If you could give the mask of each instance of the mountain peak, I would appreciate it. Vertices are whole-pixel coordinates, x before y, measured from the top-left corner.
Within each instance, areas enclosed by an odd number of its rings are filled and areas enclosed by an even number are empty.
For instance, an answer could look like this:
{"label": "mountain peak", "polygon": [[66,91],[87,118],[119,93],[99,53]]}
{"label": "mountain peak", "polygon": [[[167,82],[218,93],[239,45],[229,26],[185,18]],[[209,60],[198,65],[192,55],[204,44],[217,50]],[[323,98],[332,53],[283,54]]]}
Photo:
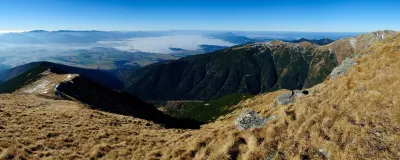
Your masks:
{"label": "mountain peak", "polygon": [[43,33],[48,32],[50,31],[42,30],[31,30],[33,31],[28,31],[28,33]]}

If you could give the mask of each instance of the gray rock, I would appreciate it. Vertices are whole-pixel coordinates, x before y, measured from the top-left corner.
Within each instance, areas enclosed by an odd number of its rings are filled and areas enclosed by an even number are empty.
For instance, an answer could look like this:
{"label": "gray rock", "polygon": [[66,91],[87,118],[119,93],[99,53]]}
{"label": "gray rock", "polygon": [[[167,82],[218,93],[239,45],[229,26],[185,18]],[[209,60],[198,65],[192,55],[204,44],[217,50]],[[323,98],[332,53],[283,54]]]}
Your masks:
{"label": "gray rock", "polygon": [[263,118],[257,115],[257,113],[253,110],[246,110],[238,116],[239,117],[235,120],[235,124],[238,126],[239,130],[242,130],[252,128],[262,128],[265,124],[266,123],[273,120],[278,119],[278,116],[271,116],[267,118]]}
{"label": "gray rock", "polygon": [[307,95],[305,94],[301,91],[300,90],[296,90],[292,92],[283,93],[283,94],[277,96],[276,99],[276,104],[279,105],[285,105],[291,103],[293,103],[294,102],[296,97],[301,97]]}
{"label": "gray rock", "polygon": [[273,160],[276,155],[276,152],[274,152],[269,154],[263,159],[266,160]]}
{"label": "gray rock", "polygon": [[322,155],[326,158],[329,158],[329,154],[326,150],[322,149],[317,150],[319,151],[321,155]]}
{"label": "gray rock", "polygon": [[353,66],[357,64],[354,59],[355,58],[352,58],[348,57],[344,59],[341,64],[333,69],[330,75],[330,80],[332,80],[338,77],[342,76],[350,70]]}
{"label": "gray rock", "polygon": [[240,131],[241,130],[252,128],[262,128],[267,121],[265,118],[260,118],[254,110],[247,110],[245,111],[239,115],[237,119],[236,118],[235,123],[238,127]]}
{"label": "gray rock", "polygon": [[279,118],[277,117],[279,116],[271,116],[267,118],[266,118],[265,122],[266,120],[266,122],[271,121]]}

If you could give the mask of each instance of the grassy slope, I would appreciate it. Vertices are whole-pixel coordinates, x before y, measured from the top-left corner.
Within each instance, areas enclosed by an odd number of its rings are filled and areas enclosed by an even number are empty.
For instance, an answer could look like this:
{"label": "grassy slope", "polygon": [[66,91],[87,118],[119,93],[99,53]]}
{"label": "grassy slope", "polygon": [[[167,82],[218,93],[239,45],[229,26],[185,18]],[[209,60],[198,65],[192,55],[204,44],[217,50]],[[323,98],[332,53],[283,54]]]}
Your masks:
{"label": "grassy slope", "polygon": [[[320,49],[313,45],[306,47],[298,46],[294,44],[279,42],[271,42],[271,44],[255,44],[235,47],[206,54],[186,57],[178,60],[154,64],[132,71],[121,72],[121,76],[125,83],[125,90],[145,100],[211,100],[220,98],[223,96],[236,93],[255,94],[278,90],[283,88],[288,89],[302,89],[306,81],[309,87],[323,81],[325,77],[320,79],[321,75],[326,76],[335,66],[331,64],[337,64],[335,58],[324,58],[330,55],[328,50]],[[309,68],[312,68],[315,73],[308,77]],[[319,66],[310,66],[311,61],[312,63]]]}
{"label": "grassy slope", "polygon": [[[308,96],[297,99],[295,103],[284,106],[268,107],[274,100],[277,95],[287,91],[279,91],[257,96],[238,105],[245,106],[211,124],[204,126],[204,130],[197,133],[191,133],[189,138],[184,143],[167,145],[166,148],[174,148],[171,154],[170,150],[164,151],[158,150],[167,158],[178,155],[182,158],[189,158],[229,159],[233,157],[240,159],[260,159],[270,156],[280,159],[299,159],[303,158],[324,159],[324,155],[320,151],[326,152],[329,159],[400,159],[400,144],[400,119],[399,90],[393,88],[400,86],[400,34],[394,38],[386,40],[383,44],[378,44],[370,49],[376,53],[364,57],[357,60],[358,65],[352,68],[346,76],[338,78],[332,81],[327,81],[312,88],[313,92]],[[266,116],[276,115],[280,118],[268,123],[264,128],[238,131],[232,121],[245,109],[253,109],[261,115]],[[185,154],[176,154],[180,151]]]}
{"label": "grassy slope", "polygon": [[0,93],[9,93],[30,82],[26,80],[35,80],[35,76],[36,76],[46,70],[51,68],[53,72],[56,71],[60,73],[66,73],[79,74],[88,78],[104,86],[114,89],[123,89],[123,84],[117,77],[110,73],[100,70],[88,69],[73,67],[65,65],[57,64],[49,62],[35,62],[29,63],[24,65],[9,69],[2,73],[3,77],[8,80],[0,85]]}
{"label": "grassy slope", "polygon": [[181,102],[183,103],[177,102],[167,102],[168,106],[164,107],[166,113],[174,117],[185,119],[192,119],[203,122],[209,122],[213,121],[219,117],[229,113],[236,109],[229,106],[234,106],[243,100],[253,97],[252,95],[246,95],[237,93],[237,94],[228,95],[220,98],[216,100],[214,100],[207,102]]}
{"label": "grassy slope", "polygon": [[26,71],[16,77],[13,78],[5,82],[0,84],[0,93],[11,93],[24,86],[32,82],[41,77],[41,73],[51,68],[51,65],[41,64],[37,64],[35,63],[36,66]]}
{"label": "grassy slope", "polygon": [[[376,53],[368,55],[357,60],[358,65],[354,66],[345,76],[331,81],[327,81],[312,88],[313,92],[307,96],[298,98],[295,103],[283,106],[269,107],[274,101],[276,96],[287,91],[278,91],[256,96],[237,105],[244,106],[210,124],[204,125],[200,130],[178,130],[166,129],[148,122],[128,117],[90,110],[75,102],[46,99],[32,95],[0,95],[0,159],[7,157],[23,157],[27,159],[52,159],[70,158],[87,159],[91,158],[118,159],[260,159],[271,157],[277,159],[300,159],[304,158],[319,159],[325,159],[321,151],[325,152],[329,159],[400,159],[400,145],[400,100],[398,86],[400,86],[400,34],[377,45],[370,49]],[[234,119],[245,109],[253,109],[263,116],[270,116],[275,115],[280,118],[269,122],[262,128],[239,131],[234,124]]]}

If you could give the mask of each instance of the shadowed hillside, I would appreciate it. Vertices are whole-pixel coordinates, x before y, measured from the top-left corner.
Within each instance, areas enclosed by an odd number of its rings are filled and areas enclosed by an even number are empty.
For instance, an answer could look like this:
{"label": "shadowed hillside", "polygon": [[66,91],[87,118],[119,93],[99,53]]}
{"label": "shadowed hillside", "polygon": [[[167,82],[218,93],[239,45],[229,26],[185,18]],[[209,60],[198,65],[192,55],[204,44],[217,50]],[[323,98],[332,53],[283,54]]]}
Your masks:
{"label": "shadowed hillside", "polygon": [[161,124],[168,128],[199,128],[201,123],[193,120],[185,119],[179,120],[175,118],[169,116],[158,110],[153,106],[126,92],[122,91],[118,92],[102,86],[83,77],[78,76],[68,81],[62,82],[56,86],[57,93],[63,97],[65,96],[79,101],[83,103],[88,104],[90,108],[103,111],[145,119],[156,123]]}
{"label": "shadowed hillside", "polygon": [[257,43],[234,47],[206,54],[186,57],[173,61],[163,62],[144,67],[136,70],[122,72],[118,75],[124,82],[126,91],[146,100],[208,100],[217,99],[225,95],[237,93],[252,94],[256,94],[274,91],[280,89],[297,89],[308,88],[324,81],[334,68],[345,58],[357,53],[376,42],[382,41],[386,37],[397,32],[391,31],[379,31],[370,33],[363,34],[357,37],[342,39],[324,46],[314,45],[308,42],[303,42],[298,44],[276,41],[264,43]]}
{"label": "shadowed hillside", "polygon": [[133,71],[123,72],[120,76],[125,81],[127,91],[144,99],[149,100],[165,100],[196,99],[205,100],[216,99],[226,95],[237,93],[256,94],[276,90],[281,88],[292,89],[300,89],[304,87],[309,87],[315,84],[322,82],[324,79],[337,64],[334,54],[327,50],[323,50],[311,44],[303,43],[300,45],[275,41],[267,43],[258,43],[241,46],[201,55],[187,57],[178,60],[155,64]]}
{"label": "shadowed hillside", "polygon": [[85,77],[78,74],[68,74],[68,71],[75,71],[80,72],[79,68],[71,68],[56,64],[46,62],[42,62],[24,73],[1,84],[0,85],[0,90],[7,93],[24,94],[39,94],[49,96],[58,99],[62,99],[75,100],[87,104],[90,108],[103,111],[140,118],[155,122],[163,125],[168,128],[198,128],[201,123],[191,120],[178,120],[167,115],[158,110],[153,106],[139,99],[124,91],[115,91],[99,84]]}
{"label": "shadowed hillside", "polygon": [[[8,93],[13,92],[16,88],[15,87],[19,86],[23,86],[24,82],[30,83],[27,80],[36,78],[32,76],[38,76],[42,72],[49,69],[58,69],[61,73],[79,74],[95,82],[112,89],[123,89],[123,83],[115,76],[110,73],[104,71],[91,69],[86,69],[68,66],[49,62],[35,62],[20,66],[6,70],[0,74],[0,80],[4,82],[9,81],[1,85],[0,86],[0,93]],[[9,88],[5,90],[4,88]]]}
{"label": "shadowed hillside", "polygon": [[310,39],[302,38],[300,39],[291,41],[287,41],[290,42],[295,43],[308,42],[318,45],[326,45],[331,43],[335,41],[334,40],[326,38],[320,39]]}
{"label": "shadowed hillside", "polygon": [[[288,90],[281,90],[259,95],[241,102],[235,107],[235,111],[195,130],[166,129],[161,126],[145,120],[90,109],[76,101],[56,100],[43,95],[31,94],[0,94],[0,153],[0,159],[15,158],[24,159],[166,159],[310,159],[400,159],[400,145],[400,111],[399,98],[400,91],[396,89],[400,84],[400,33],[362,51],[360,57],[355,59],[356,64],[347,72],[343,75],[308,89],[307,95],[303,94],[286,104],[278,104],[278,97],[289,92]],[[235,122],[246,110],[254,110],[256,115],[269,120],[257,127],[240,130]]]}

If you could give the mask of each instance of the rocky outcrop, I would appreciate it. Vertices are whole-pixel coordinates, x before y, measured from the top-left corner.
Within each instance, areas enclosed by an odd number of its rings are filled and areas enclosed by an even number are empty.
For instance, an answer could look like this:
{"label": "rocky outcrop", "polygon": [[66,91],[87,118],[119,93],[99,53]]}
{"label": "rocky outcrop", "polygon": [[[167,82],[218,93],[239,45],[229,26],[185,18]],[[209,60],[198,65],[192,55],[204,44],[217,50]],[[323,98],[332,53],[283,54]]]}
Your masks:
{"label": "rocky outcrop", "polygon": [[269,121],[270,121],[274,120],[278,118],[277,116],[273,116],[266,118],[259,117],[255,111],[253,110],[247,110],[238,116],[238,117],[235,122],[235,123],[239,129],[239,130],[243,130],[253,128],[261,128]]}
{"label": "rocky outcrop", "polygon": [[334,68],[331,73],[329,79],[332,80],[338,77],[342,76],[355,65],[357,64],[354,59],[355,58],[351,58],[349,57],[345,59],[339,66]]}
{"label": "rocky outcrop", "polygon": [[285,105],[291,103],[293,103],[295,100],[295,98],[304,96],[308,94],[308,91],[304,90],[305,91],[295,90],[293,91],[281,94],[276,97],[276,104],[279,105]]}
{"label": "rocky outcrop", "polygon": [[360,36],[348,38],[341,39],[327,45],[323,48],[328,48],[335,52],[336,57],[338,62],[341,63],[347,57],[349,57],[356,53],[358,53],[365,49],[369,47],[376,42],[378,42],[384,40],[384,39],[397,33],[396,31],[386,30],[382,31],[379,31],[361,34]]}
{"label": "rocky outcrop", "polygon": [[267,119],[259,117],[255,111],[253,110],[247,110],[240,114],[239,116],[236,120],[235,123],[241,131],[242,130],[252,128],[259,128],[263,127]]}

